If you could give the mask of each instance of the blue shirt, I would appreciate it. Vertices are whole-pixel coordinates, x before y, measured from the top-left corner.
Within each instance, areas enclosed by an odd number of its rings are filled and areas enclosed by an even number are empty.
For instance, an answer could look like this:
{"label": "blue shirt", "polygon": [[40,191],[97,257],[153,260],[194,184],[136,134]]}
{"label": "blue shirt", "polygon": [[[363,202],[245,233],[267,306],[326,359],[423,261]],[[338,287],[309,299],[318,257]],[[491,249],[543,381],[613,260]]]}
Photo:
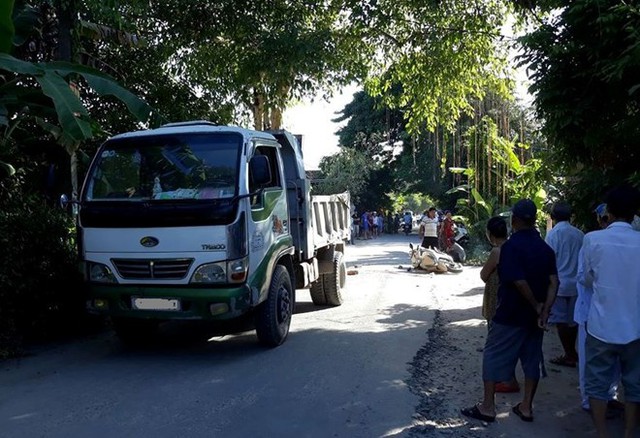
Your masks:
{"label": "blue shirt", "polygon": [[525,280],[531,289],[536,300],[541,303],[545,302],[549,285],[549,276],[557,274],[557,270],[554,251],[545,242],[537,231],[533,229],[526,229],[515,232],[501,247],[498,269],[498,274],[500,282],[496,312],[493,321],[500,324],[515,326],[537,326],[537,315],[533,306],[527,302],[515,286],[514,281]]}
{"label": "blue shirt", "polygon": [[569,297],[577,295],[576,283],[579,257],[578,257],[584,237],[584,233],[580,230],[572,225],[567,221],[560,221],[549,232],[546,237],[545,242],[555,251],[559,283],[558,296],[562,296]]}

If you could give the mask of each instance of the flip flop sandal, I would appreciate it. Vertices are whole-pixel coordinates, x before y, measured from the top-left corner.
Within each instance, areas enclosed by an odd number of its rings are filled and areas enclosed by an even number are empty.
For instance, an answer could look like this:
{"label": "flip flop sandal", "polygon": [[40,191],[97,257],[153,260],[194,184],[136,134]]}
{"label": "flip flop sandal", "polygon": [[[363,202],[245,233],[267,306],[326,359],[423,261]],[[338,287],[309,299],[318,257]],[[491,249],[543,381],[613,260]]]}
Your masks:
{"label": "flip flop sandal", "polygon": [[494,422],[496,417],[492,416],[485,415],[480,412],[477,405],[474,405],[473,407],[461,409],[461,413],[466,416],[472,418],[487,422]]}
{"label": "flip flop sandal", "polygon": [[522,421],[529,422],[533,422],[533,416],[527,416],[522,413],[520,409],[520,403],[519,403],[512,408],[512,412],[516,414]]}

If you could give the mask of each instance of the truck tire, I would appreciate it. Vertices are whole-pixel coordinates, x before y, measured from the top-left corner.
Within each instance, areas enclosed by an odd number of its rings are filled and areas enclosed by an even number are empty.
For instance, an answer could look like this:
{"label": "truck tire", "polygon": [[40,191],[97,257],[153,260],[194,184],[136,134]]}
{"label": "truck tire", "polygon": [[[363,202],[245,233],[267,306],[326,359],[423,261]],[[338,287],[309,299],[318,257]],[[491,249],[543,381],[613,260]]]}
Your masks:
{"label": "truck tire", "polygon": [[324,281],[324,274],[320,274],[318,279],[315,282],[311,283],[310,289],[310,293],[312,301],[315,305],[323,306],[327,304],[327,300],[325,292]]}
{"label": "truck tire", "polygon": [[277,265],[274,271],[270,285],[267,299],[256,308],[256,334],[261,344],[270,347],[276,347],[282,344],[288,335],[294,306],[295,297],[290,276],[286,268],[281,265]]}
{"label": "truck tire", "polygon": [[112,318],[112,326],[117,336],[123,344],[133,346],[140,346],[152,340],[157,333],[159,321],[146,319],[118,317],[120,318]]}
{"label": "truck tire", "polygon": [[342,290],[346,281],[346,266],[342,252],[337,251],[334,253],[333,268],[333,272],[329,273],[323,275],[324,290],[326,299],[326,304],[333,306],[338,306],[343,303]]}

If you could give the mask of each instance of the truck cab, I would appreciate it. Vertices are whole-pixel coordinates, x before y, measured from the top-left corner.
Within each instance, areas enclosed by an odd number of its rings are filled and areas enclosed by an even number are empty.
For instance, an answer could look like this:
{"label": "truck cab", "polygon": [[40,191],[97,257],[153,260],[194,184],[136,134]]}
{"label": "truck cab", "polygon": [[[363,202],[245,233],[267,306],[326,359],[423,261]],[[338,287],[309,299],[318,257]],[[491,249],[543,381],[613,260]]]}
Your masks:
{"label": "truck cab", "polygon": [[87,305],[90,311],[109,315],[117,334],[125,342],[140,342],[152,335],[159,323],[168,320],[198,320],[227,321],[252,313],[258,339],[267,346],[279,346],[287,337],[294,308],[296,287],[309,287],[321,280],[327,252],[334,254],[344,235],[317,243],[309,184],[305,177],[301,149],[295,137],[286,131],[264,132],[194,121],[164,125],[158,129],[137,131],[113,136],[99,148],[88,170],[79,199],[77,219],[81,260],[89,291]]}

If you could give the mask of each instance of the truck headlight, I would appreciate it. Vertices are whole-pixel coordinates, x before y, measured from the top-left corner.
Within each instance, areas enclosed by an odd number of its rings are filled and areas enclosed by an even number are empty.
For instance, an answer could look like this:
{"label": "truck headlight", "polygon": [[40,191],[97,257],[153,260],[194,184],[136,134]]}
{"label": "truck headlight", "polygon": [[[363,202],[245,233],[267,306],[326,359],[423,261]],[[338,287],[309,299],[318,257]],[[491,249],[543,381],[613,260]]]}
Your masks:
{"label": "truck headlight", "polygon": [[224,283],[227,281],[227,277],[225,267],[225,263],[224,262],[220,263],[215,263],[205,264],[198,267],[192,276],[190,283]]}
{"label": "truck headlight", "polygon": [[248,262],[247,257],[226,262],[220,262],[200,265],[194,273],[190,281],[192,283],[241,283],[245,281],[247,276]]}
{"label": "truck headlight", "polygon": [[107,265],[99,263],[88,263],[88,271],[89,281],[93,282],[108,283],[117,283],[117,279],[111,270]]}

